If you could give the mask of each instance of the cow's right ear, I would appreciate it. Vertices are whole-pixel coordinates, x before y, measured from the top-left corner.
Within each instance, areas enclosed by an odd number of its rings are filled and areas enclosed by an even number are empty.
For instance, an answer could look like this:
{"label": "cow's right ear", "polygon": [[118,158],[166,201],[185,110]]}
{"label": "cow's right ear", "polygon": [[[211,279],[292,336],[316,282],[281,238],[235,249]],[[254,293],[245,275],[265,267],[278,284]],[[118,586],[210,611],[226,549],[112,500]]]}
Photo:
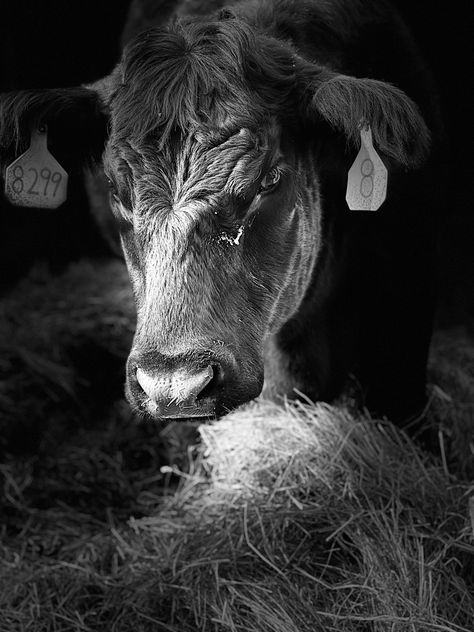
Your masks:
{"label": "cow's right ear", "polygon": [[10,161],[28,148],[32,130],[47,126],[48,132],[48,144],[54,153],[55,148],[59,154],[56,158],[67,163],[69,167],[82,165],[100,160],[107,136],[108,116],[100,91],[93,85],[89,87],[79,87],[38,90],[27,90],[0,94],[0,158],[2,163]]}

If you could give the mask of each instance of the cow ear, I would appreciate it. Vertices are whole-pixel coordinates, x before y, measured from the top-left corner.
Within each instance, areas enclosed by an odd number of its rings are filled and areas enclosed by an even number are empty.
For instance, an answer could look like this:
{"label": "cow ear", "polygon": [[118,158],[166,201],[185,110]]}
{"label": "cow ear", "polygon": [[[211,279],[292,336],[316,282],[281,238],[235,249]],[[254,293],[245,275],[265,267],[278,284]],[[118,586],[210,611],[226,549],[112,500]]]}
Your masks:
{"label": "cow ear", "polygon": [[5,162],[15,157],[29,146],[31,129],[48,126],[48,144],[54,146],[61,156],[65,157],[69,164],[85,164],[100,160],[106,138],[108,117],[99,92],[92,86],[55,89],[29,90],[0,94],[0,158]]}
{"label": "cow ear", "polygon": [[323,120],[344,134],[349,142],[358,147],[360,140],[359,133],[362,125],[370,125],[375,145],[382,152],[406,167],[414,168],[426,158],[430,145],[430,133],[416,104],[402,91],[393,85],[373,79],[363,79],[342,75],[319,69],[316,73],[305,72],[304,91],[306,97],[302,100],[305,108],[304,116]]}

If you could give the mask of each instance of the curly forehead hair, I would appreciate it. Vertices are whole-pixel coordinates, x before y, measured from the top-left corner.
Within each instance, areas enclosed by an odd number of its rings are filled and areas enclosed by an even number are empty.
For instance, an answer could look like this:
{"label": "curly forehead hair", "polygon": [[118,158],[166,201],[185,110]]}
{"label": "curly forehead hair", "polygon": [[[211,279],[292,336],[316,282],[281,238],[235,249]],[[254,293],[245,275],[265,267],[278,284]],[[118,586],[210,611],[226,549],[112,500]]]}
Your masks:
{"label": "curly forehead hair", "polygon": [[274,40],[254,33],[248,25],[237,19],[221,21],[177,22],[165,28],[154,28],[140,35],[125,48],[118,74],[119,84],[111,99],[112,131],[116,136],[131,139],[142,139],[152,132],[158,132],[165,140],[173,130],[187,131],[202,125],[213,127],[228,122],[231,127],[254,125],[260,120],[277,112],[282,113],[289,107],[289,97],[295,82],[295,69],[294,56],[291,48]]}

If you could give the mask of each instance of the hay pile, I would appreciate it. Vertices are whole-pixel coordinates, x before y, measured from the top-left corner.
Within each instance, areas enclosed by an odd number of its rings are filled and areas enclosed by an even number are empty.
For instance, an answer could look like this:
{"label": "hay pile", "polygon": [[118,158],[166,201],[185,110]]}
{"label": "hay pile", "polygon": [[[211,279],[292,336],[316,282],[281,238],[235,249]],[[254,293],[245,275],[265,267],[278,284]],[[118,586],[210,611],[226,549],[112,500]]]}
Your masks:
{"label": "hay pile", "polygon": [[[169,425],[160,433],[151,425],[135,425],[121,397],[106,397],[100,407],[87,407],[76,418],[76,393],[87,394],[82,365],[70,365],[72,397],[58,387],[57,372],[49,387],[36,396],[36,404],[53,414],[42,422],[47,431],[32,453],[14,458],[7,453],[1,465],[0,631],[224,632],[405,631],[473,632],[474,626],[474,521],[472,464],[474,347],[463,332],[439,335],[432,358],[429,417],[439,430],[440,456],[425,454],[387,422],[353,418],[342,406],[277,405],[256,401],[213,424],[200,426],[200,444],[188,447],[195,426]],[[91,340],[90,348],[112,349],[118,363],[134,324],[119,264],[105,264],[100,273],[86,264],[74,267],[52,286],[45,282],[35,295],[36,281],[26,281],[23,318],[3,345],[10,359],[14,340],[22,337],[25,348],[58,365],[72,358],[69,341]],[[24,366],[15,373],[16,386],[7,382],[7,393],[19,392],[18,379],[28,386],[18,411],[32,416],[31,386],[46,370],[26,371]],[[76,314],[73,303],[86,306],[96,290],[102,298],[89,323],[79,316],[63,323],[66,313]],[[58,314],[58,296],[74,285],[74,298],[67,294],[63,316],[52,326],[49,319]],[[12,295],[0,323],[3,329],[23,291]],[[13,421],[13,411],[3,389],[1,402]],[[163,443],[175,450],[172,462],[166,459]],[[61,433],[55,428],[62,418],[69,431]],[[173,430],[184,428],[185,440]]]}
{"label": "hay pile", "polygon": [[430,391],[434,405],[430,410],[431,423],[439,430],[442,451],[451,471],[467,479],[474,480],[474,331],[470,334],[466,327],[457,327],[449,330],[436,332],[432,342],[429,366]]}
{"label": "hay pile", "polygon": [[134,309],[126,271],[121,261],[104,262],[83,262],[71,266],[67,272],[53,280],[45,268],[38,267],[9,295],[1,298],[0,311],[0,448],[22,452],[27,447],[37,449],[46,434],[56,434],[59,440],[80,425],[86,425],[100,414],[115,400],[121,398],[124,379],[124,363],[130,347],[134,328]]}

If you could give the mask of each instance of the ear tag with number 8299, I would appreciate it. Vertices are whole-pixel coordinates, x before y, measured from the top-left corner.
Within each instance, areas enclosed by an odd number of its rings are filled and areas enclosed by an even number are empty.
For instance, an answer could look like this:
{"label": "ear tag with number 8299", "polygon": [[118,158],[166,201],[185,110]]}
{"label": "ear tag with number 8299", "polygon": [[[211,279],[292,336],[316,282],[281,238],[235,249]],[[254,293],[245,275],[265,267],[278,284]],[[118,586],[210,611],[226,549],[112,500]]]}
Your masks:
{"label": "ear tag with number 8299", "polygon": [[380,157],[373,146],[371,128],[368,126],[360,130],[361,140],[361,148],[355,160],[348,173],[347,189],[346,194],[346,202],[351,210],[362,210],[375,211],[379,208],[386,198],[388,174],[387,170]]}
{"label": "ear tag with number 8299", "polygon": [[18,206],[56,209],[66,200],[68,175],[67,173],[49,152],[47,146],[47,128],[33,129],[31,135],[30,147],[7,167],[5,174],[5,195],[11,203]]}

